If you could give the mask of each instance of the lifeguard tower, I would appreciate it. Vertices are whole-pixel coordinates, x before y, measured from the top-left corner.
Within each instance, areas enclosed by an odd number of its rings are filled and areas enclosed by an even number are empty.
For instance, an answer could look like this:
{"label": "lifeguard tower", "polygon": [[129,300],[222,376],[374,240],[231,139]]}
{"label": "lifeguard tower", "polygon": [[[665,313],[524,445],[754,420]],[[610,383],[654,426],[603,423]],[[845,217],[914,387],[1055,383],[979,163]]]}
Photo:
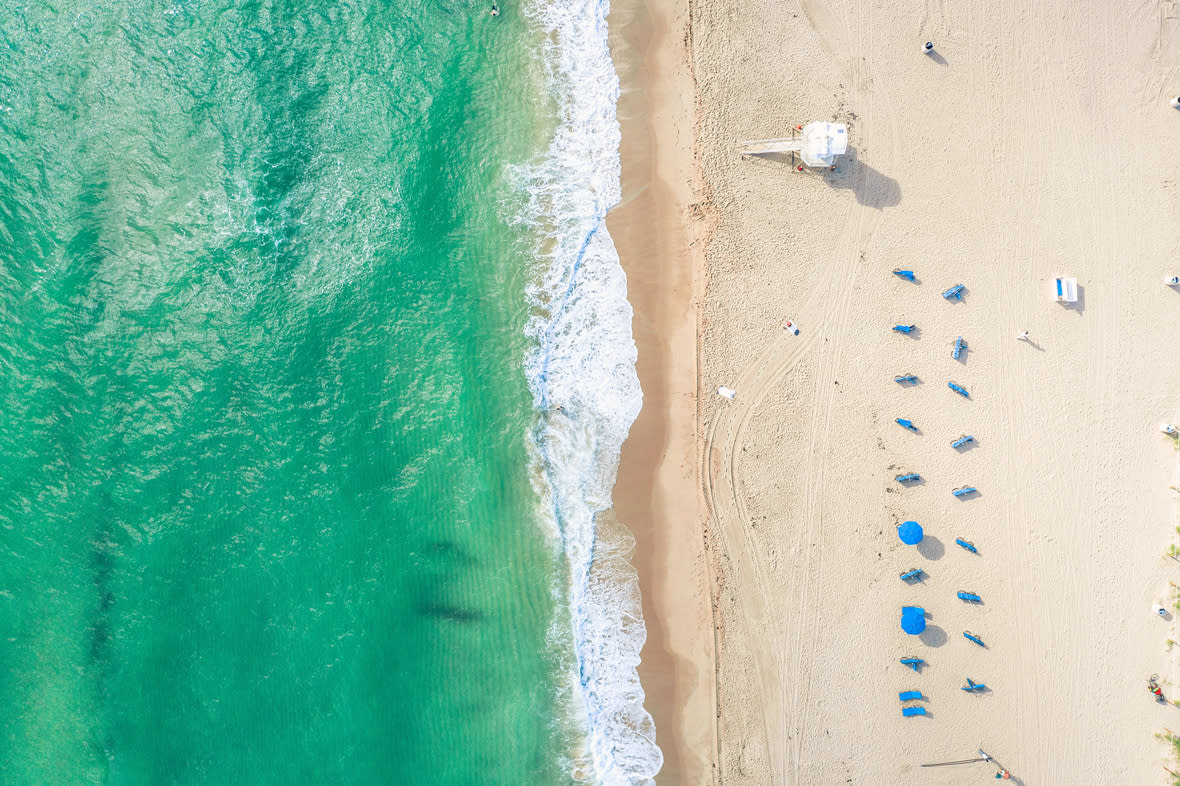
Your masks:
{"label": "lifeguard tower", "polygon": [[779,153],[790,153],[798,158],[805,166],[815,168],[834,168],[837,157],[847,152],[847,128],[845,124],[820,121],[813,121],[802,127],[796,127],[796,132],[791,137],[745,141],[740,143],[743,147],[741,155],[755,156]]}

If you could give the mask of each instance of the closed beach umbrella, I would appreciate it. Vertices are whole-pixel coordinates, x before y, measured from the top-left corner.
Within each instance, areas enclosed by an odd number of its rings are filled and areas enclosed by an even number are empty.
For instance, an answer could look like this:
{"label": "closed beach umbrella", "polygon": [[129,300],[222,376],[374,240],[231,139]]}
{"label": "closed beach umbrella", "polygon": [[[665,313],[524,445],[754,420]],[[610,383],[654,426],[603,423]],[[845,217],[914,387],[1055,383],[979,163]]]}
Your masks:
{"label": "closed beach umbrella", "polygon": [[901,623],[901,627],[906,634],[915,635],[921,634],[926,628],[925,610],[921,607],[909,606],[902,607]]}
{"label": "closed beach umbrella", "polygon": [[918,543],[922,540],[924,535],[921,526],[915,521],[906,521],[898,527],[898,535],[902,542],[909,545],[913,545]]}

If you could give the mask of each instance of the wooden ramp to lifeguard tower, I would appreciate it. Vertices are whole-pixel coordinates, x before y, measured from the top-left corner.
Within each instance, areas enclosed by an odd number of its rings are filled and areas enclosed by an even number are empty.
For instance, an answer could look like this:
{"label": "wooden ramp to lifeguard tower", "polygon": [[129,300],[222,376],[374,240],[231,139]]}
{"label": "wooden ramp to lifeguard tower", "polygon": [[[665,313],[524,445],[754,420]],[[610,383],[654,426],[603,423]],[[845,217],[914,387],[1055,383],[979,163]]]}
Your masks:
{"label": "wooden ramp to lifeguard tower", "polygon": [[742,141],[738,144],[742,145],[741,155],[754,156],[781,153],[799,153],[802,149],[803,139],[797,135],[792,137]]}

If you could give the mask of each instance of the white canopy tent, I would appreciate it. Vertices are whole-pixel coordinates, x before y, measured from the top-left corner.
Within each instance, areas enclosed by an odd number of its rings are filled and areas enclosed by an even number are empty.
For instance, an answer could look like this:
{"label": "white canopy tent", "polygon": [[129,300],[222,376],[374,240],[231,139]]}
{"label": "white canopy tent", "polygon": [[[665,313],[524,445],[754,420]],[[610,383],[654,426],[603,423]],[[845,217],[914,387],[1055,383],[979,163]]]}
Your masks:
{"label": "white canopy tent", "polygon": [[1078,299],[1078,295],[1077,278],[1056,277],[1054,281],[1054,288],[1055,298],[1057,302],[1068,303],[1075,303]]}

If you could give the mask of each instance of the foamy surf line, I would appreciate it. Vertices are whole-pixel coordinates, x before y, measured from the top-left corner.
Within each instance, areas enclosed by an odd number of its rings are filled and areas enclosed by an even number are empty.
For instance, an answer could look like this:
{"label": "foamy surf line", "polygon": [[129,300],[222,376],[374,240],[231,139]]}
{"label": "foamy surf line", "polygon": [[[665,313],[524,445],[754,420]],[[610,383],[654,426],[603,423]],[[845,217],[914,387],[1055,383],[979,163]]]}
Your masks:
{"label": "foamy surf line", "polygon": [[543,159],[527,171],[528,215],[523,218],[542,237],[542,266],[528,294],[533,308],[526,329],[535,346],[525,365],[540,417],[533,436],[537,483],[568,566],[568,585],[558,590],[568,605],[573,648],[568,701],[585,741],[585,750],[574,754],[579,775],[604,786],[648,786],[664,762],[636,670],[646,636],[635,572],[628,560],[629,545],[624,538],[604,538],[597,516],[610,507],[621,447],[639,411],[642,397],[635,370],[636,350],[631,331],[632,310],[626,296],[626,279],[605,222],[606,213],[620,199],[619,127],[615,113],[620,87],[609,52],[606,19],[610,4],[593,0],[537,0],[527,12],[546,34],[542,57],[552,89],[559,103],[560,121]]}

